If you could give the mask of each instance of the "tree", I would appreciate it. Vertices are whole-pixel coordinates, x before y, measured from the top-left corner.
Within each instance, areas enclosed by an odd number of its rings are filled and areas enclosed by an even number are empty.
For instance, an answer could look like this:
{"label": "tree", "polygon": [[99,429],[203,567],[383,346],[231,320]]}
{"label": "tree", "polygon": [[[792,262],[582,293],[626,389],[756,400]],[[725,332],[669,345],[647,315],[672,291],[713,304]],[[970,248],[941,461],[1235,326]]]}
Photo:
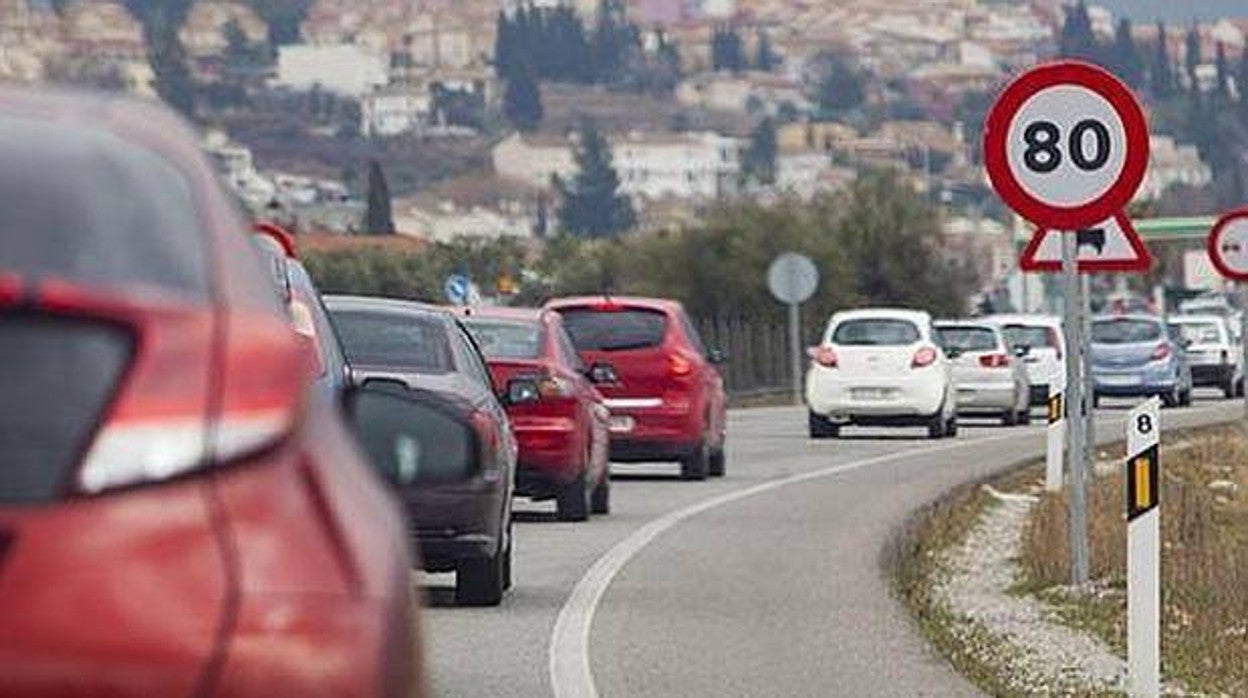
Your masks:
{"label": "tree", "polygon": [[507,82],[504,94],[504,114],[509,122],[517,129],[528,132],[536,130],[542,121],[544,114],[539,85],[530,70],[521,70]]}
{"label": "tree", "polygon": [[862,104],[865,100],[866,90],[863,78],[856,68],[845,58],[837,54],[825,54],[817,58],[818,72],[817,102],[824,113],[829,114],[851,110]]}
{"label": "tree", "polygon": [[1226,55],[1224,43],[1218,42],[1216,46],[1216,55],[1215,59],[1216,71],[1216,93],[1219,98],[1224,100],[1229,98],[1230,94],[1230,86],[1231,80],[1229,63]]}
{"label": "tree", "polygon": [[635,226],[636,216],[629,198],[620,192],[620,180],[613,166],[609,143],[601,133],[588,121],[579,128],[579,141],[574,155],[577,171],[572,183],[556,182],[563,200],[558,212],[560,228],[564,231],[581,237],[604,237],[617,235]]}
{"label": "tree", "polygon": [[395,230],[392,214],[392,204],[389,189],[384,172],[380,163],[376,160],[372,160],[369,164],[367,198],[367,205],[364,224],[364,233],[371,235],[385,235],[394,234]]}
{"label": "tree", "polygon": [[739,34],[731,26],[721,26],[714,31],[711,48],[713,70],[720,71],[740,72],[748,67],[742,40]]}
{"label": "tree", "polygon": [[1124,17],[1117,23],[1114,43],[1109,54],[1109,67],[1132,88],[1139,88],[1144,84],[1145,70],[1144,59],[1134,41],[1130,20]]}
{"label": "tree", "polygon": [[515,24],[505,11],[499,10],[496,21],[496,30],[493,63],[496,75],[500,80],[509,80],[513,75],[518,63],[517,43],[518,38]]}
{"label": "tree", "polygon": [[1164,100],[1170,97],[1174,90],[1174,80],[1167,36],[1165,25],[1160,20],[1157,24],[1158,37],[1155,48],[1153,64],[1150,74],[1151,89],[1154,97]]}
{"label": "tree", "polygon": [[299,42],[301,37],[301,26],[314,0],[250,0],[249,5],[268,26],[268,44],[275,49],[280,46]]}
{"label": "tree", "polygon": [[772,118],[766,116],[751,132],[748,146],[742,158],[741,169],[742,180],[763,185],[771,185],[776,183],[778,146],[776,124]]}
{"label": "tree", "polygon": [[1059,54],[1064,57],[1096,62],[1099,60],[1099,50],[1087,6],[1085,0],[1079,0],[1078,4],[1065,6],[1066,14],[1061,32],[1059,36]]}
{"label": "tree", "polygon": [[139,20],[148,49],[149,60],[155,77],[154,88],[161,99],[186,116],[194,118],[195,113],[194,86],[187,63],[186,51],[180,40],[179,32],[189,12],[191,0],[126,0],[126,9]]}
{"label": "tree", "polygon": [[1200,89],[1197,73],[1197,69],[1202,60],[1201,39],[1197,26],[1193,24],[1186,35],[1184,60],[1189,89],[1195,91]]}
{"label": "tree", "polygon": [[770,39],[765,30],[760,29],[757,34],[757,39],[756,54],[754,64],[757,70],[765,72],[770,72],[779,67],[782,61],[772,47]]}

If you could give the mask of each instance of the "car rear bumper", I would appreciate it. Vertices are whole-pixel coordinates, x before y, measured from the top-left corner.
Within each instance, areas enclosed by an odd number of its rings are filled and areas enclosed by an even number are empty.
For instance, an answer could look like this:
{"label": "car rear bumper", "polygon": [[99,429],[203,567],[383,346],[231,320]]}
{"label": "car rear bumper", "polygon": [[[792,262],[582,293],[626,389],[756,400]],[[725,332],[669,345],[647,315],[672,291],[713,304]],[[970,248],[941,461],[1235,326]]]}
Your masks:
{"label": "car rear bumper", "polygon": [[679,461],[696,452],[700,445],[696,442],[679,442],[660,440],[648,440],[612,437],[610,448],[610,460],[623,463]]}
{"label": "car rear bumper", "polygon": [[1014,409],[1019,404],[1019,396],[1015,386],[1012,382],[1003,383],[989,382],[975,382],[956,384],[957,396],[957,411],[961,414],[969,414],[989,412],[997,412]]}
{"label": "car rear bumper", "polygon": [[[516,482],[516,493],[527,496],[541,493],[552,486],[565,484],[575,479],[585,468],[585,445],[578,434],[575,420],[568,418],[543,418],[539,420],[528,418],[512,421],[519,449]],[[534,491],[530,486],[540,486]],[[543,486],[542,482],[551,483]]]}
{"label": "car rear bumper", "polygon": [[494,555],[500,548],[506,523],[503,519],[509,509],[505,500],[510,494],[510,488],[498,482],[484,482],[479,480],[463,485],[440,487],[434,486],[406,492],[403,496],[407,509],[411,538],[424,569],[431,571],[449,571],[460,560]]}
{"label": "car rear bumper", "polygon": [[1193,384],[1197,386],[1220,386],[1230,380],[1234,373],[1234,366],[1225,364],[1210,364],[1206,365],[1193,365],[1191,368]]}
{"label": "car rear bumper", "polygon": [[1164,394],[1173,391],[1179,384],[1180,380],[1174,367],[1165,364],[1140,366],[1127,370],[1112,370],[1093,368],[1092,380],[1094,392],[1099,395],[1114,396],[1147,396]]}
{"label": "car rear bumper", "polygon": [[[931,417],[943,408],[947,386],[943,376],[930,371],[907,377],[884,376],[879,378],[842,376],[837,370],[817,367],[808,372],[806,384],[806,400],[811,411],[839,422],[866,423],[861,420],[883,422]],[[884,397],[864,397],[864,391],[886,390]]]}
{"label": "car rear bumper", "polygon": [[606,403],[611,412],[610,448],[611,460],[623,462],[635,462],[653,460],[675,460],[692,451],[700,440],[704,430],[702,415],[695,407],[696,403],[692,399],[650,398],[609,398]]}

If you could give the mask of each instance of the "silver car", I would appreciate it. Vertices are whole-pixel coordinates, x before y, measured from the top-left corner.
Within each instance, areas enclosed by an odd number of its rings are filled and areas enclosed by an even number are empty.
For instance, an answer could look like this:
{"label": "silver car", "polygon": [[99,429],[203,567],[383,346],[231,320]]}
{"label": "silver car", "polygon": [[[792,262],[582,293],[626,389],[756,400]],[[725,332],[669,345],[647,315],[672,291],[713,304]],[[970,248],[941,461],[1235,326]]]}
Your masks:
{"label": "silver car", "polygon": [[1030,423],[1030,386],[1023,358],[1029,349],[1025,346],[1013,347],[998,327],[986,323],[971,321],[942,321],[935,324],[935,331],[939,342],[952,362],[954,384],[957,396],[957,411],[959,415],[999,416],[1003,425],[1010,426]]}
{"label": "silver car", "polygon": [[1215,315],[1177,315],[1168,318],[1168,324],[1172,332],[1178,331],[1180,340],[1186,348],[1194,385],[1215,387],[1221,390],[1227,399],[1243,394],[1243,371],[1242,350],[1237,342],[1227,317]]}

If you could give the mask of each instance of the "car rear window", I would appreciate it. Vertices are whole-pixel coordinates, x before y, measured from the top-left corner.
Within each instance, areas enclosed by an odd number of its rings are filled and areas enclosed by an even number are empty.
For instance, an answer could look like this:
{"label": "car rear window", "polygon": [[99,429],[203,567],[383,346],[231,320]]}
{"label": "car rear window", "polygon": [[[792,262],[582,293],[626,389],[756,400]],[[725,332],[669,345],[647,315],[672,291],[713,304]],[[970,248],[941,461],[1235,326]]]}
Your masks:
{"label": "car rear window", "polygon": [[543,335],[542,328],[537,323],[529,322],[492,320],[478,318],[469,318],[464,321],[486,357],[490,359],[537,359],[541,354]]}
{"label": "car rear window", "polygon": [[454,369],[445,323],[432,318],[427,319],[407,314],[362,310],[331,310],[331,316],[349,363],[362,366],[381,366],[427,373],[448,373]]}
{"label": "car rear window", "polygon": [[89,284],[139,283],[175,289],[197,295],[208,294],[204,233],[200,227],[190,185],[178,169],[161,157],[110,134],[88,129],[69,130],[26,119],[0,117],[0,269],[12,269],[24,274],[58,277]]}
{"label": "car rear window", "polygon": [[617,351],[655,347],[662,344],[667,329],[667,318],[663,312],[635,308],[609,311],[602,311],[586,308],[561,310],[565,328],[578,351]]}
{"label": "car rear window", "polygon": [[914,323],[905,320],[874,318],[843,321],[835,328],[832,340],[833,344],[853,346],[896,346],[913,344],[919,340],[921,335]]}
{"label": "car rear window", "polygon": [[1223,340],[1217,324],[1212,322],[1184,322],[1182,323],[1174,323],[1170,326],[1176,329],[1183,339],[1194,344],[1216,344]]}
{"label": "car rear window", "polygon": [[1092,342],[1102,344],[1123,344],[1155,341],[1163,338],[1160,323],[1146,320],[1120,319],[1096,320],[1092,325]]}
{"label": "car rear window", "polygon": [[1003,334],[1012,346],[1026,346],[1032,348],[1056,348],[1057,332],[1050,327],[1034,325],[1009,324],[1002,328]]}
{"label": "car rear window", "polygon": [[997,335],[989,328],[970,326],[939,326],[935,331],[942,347],[946,349],[953,349],[964,352],[995,351],[998,347]]}

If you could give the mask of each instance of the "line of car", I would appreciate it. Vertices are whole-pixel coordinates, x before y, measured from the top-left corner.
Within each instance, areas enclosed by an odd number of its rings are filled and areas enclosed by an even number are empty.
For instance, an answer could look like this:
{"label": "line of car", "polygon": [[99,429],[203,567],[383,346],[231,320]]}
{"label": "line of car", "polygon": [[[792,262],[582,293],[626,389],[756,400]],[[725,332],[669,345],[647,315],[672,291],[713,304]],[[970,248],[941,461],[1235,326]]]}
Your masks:
{"label": "line of car", "polygon": [[[1030,423],[1032,406],[1046,403],[1050,385],[1064,374],[1065,343],[1060,319],[1041,315],[1000,315],[964,320],[935,321],[925,311],[879,308],[840,312],[832,316],[819,344],[807,350],[812,362],[805,378],[809,436],[814,439],[836,438],[846,426],[899,426],[926,427],[929,438],[956,436],[959,417],[991,417],[1008,426]],[[1244,367],[1240,339],[1228,317],[1217,315],[1177,315],[1166,318],[1142,314],[1103,315],[1092,319],[1089,363],[1095,404],[1105,397],[1160,397],[1167,406],[1190,405],[1194,387],[1218,387],[1226,398],[1244,395]]]}

